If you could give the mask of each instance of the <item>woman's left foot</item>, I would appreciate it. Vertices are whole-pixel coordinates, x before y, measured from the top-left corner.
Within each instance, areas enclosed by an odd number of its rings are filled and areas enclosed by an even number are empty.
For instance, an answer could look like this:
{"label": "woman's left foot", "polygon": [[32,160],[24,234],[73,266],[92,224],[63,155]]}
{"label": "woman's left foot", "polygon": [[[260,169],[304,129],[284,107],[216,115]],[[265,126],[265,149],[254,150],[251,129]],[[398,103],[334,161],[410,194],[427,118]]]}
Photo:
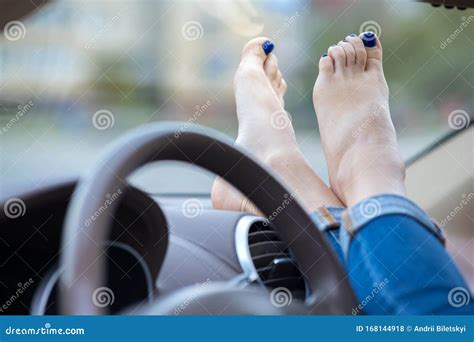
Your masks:
{"label": "woman's left foot", "polygon": [[[236,105],[239,128],[236,144],[244,149],[278,175],[285,183],[288,188],[308,211],[313,211],[324,205],[333,206],[342,206],[341,202],[313,170],[303,156],[297,144],[294,131],[288,113],[285,111],[283,97],[286,91],[286,84],[278,67],[277,59],[274,54],[266,55],[262,47],[269,39],[263,38],[256,38],[247,43],[242,52],[242,59],[234,79]],[[214,208],[220,209],[251,212],[257,214],[258,210],[248,199],[220,178],[216,179],[211,192],[211,197]]]}

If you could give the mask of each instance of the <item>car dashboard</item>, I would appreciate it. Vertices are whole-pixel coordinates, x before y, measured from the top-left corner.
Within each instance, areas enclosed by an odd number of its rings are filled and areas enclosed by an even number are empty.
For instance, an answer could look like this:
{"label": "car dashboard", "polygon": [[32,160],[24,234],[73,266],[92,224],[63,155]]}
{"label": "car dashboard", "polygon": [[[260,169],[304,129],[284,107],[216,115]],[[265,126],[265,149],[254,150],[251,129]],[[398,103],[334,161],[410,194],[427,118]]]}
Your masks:
{"label": "car dashboard", "polygon": [[[170,292],[193,284],[206,284],[217,281],[237,281],[244,287],[250,284],[257,284],[268,289],[282,287],[290,289],[294,297],[304,299],[307,294],[306,284],[288,250],[270,224],[262,218],[240,212],[213,210],[208,196],[168,195],[151,195],[131,186],[120,200],[119,209],[113,215],[113,225],[112,232],[104,246],[107,263],[106,287],[98,289],[97,305],[108,305],[111,314],[115,314],[125,310],[133,304],[136,309]],[[57,314],[61,313],[58,296],[61,273],[61,246],[67,247],[67,243],[61,244],[63,236],[63,227],[68,205],[76,184],[75,180],[46,186],[39,190],[18,195],[24,204],[24,210],[16,217],[8,217],[2,211],[0,238],[0,302],[7,303],[0,308],[0,314],[32,314],[36,315]]]}

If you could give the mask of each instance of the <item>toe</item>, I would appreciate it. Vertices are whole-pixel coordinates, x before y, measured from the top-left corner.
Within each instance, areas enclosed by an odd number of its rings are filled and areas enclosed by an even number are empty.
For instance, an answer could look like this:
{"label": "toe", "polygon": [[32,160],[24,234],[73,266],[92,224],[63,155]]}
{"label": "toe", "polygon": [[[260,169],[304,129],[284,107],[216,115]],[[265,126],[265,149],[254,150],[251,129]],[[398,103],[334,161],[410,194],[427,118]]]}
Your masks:
{"label": "toe", "polygon": [[276,90],[278,96],[281,102],[283,107],[284,107],[285,102],[284,101],[284,96],[286,92],[287,88],[287,84],[285,80],[282,78],[279,84],[277,89]]}
{"label": "toe", "polygon": [[354,47],[348,41],[344,39],[344,40],[338,43],[338,46],[342,47],[344,50],[346,57],[346,66],[352,66],[355,64],[356,58],[356,53]]}
{"label": "toe", "polygon": [[242,50],[242,63],[255,63],[262,67],[266,60],[267,56],[263,48],[263,46],[269,39],[265,37],[258,37],[260,38],[255,38],[251,40],[246,44]]}
{"label": "toe", "polygon": [[320,59],[319,64],[319,74],[323,76],[328,75],[332,75],[334,72],[334,66],[331,58],[330,58],[325,52]]}
{"label": "toe", "polygon": [[283,75],[282,75],[281,71],[278,70],[277,75],[275,79],[272,83],[274,87],[274,88],[276,91],[279,87],[283,79]]}
{"label": "toe", "polygon": [[373,68],[380,68],[382,65],[382,47],[380,41],[374,33],[370,32],[365,32],[360,35],[361,40],[362,39],[367,55],[366,70],[369,70]]}
{"label": "toe", "polygon": [[352,35],[346,37],[346,40],[351,44],[354,49],[355,55],[355,62],[361,69],[365,69],[366,62],[367,58],[367,53],[365,47],[361,38],[354,34],[350,34]]}
{"label": "toe", "polygon": [[274,54],[270,54],[267,58],[264,64],[264,69],[267,76],[272,83],[274,83],[277,79],[279,71],[277,58]]}
{"label": "toe", "polygon": [[282,78],[280,83],[278,87],[278,91],[279,95],[283,96],[286,92],[287,88],[287,84],[285,80]]}
{"label": "toe", "polygon": [[343,48],[339,46],[331,46],[328,50],[328,54],[331,58],[333,60],[335,73],[343,72],[345,68],[346,64],[346,56]]}

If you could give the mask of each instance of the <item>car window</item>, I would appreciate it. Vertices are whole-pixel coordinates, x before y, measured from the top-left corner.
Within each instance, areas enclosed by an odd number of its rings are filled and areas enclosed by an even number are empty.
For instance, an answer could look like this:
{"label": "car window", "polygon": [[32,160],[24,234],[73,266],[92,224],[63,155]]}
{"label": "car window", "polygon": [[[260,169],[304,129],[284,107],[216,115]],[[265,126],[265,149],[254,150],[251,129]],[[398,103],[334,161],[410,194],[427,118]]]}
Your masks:
{"label": "car window", "polygon": [[[384,49],[385,74],[391,91],[390,106],[404,157],[411,157],[442,135],[465,124],[472,110],[473,65],[472,60],[473,20],[472,12],[437,8],[422,3],[398,1],[154,1],[99,1],[55,1],[37,10],[31,17],[7,24],[0,42],[0,61],[1,176],[5,183],[29,182],[32,187],[64,174],[84,172],[105,145],[128,130],[148,122],[175,120],[206,125],[235,137],[237,130],[232,82],[242,46],[252,37],[265,34],[275,42],[275,52],[287,83],[286,108],[291,114],[301,148],[314,168],[325,178],[326,172],[312,100],[312,88],[318,72],[317,62],[321,54],[348,34],[371,30],[380,35]],[[136,181],[154,192],[209,192],[212,176],[174,163],[167,166],[150,166],[136,174]]]}

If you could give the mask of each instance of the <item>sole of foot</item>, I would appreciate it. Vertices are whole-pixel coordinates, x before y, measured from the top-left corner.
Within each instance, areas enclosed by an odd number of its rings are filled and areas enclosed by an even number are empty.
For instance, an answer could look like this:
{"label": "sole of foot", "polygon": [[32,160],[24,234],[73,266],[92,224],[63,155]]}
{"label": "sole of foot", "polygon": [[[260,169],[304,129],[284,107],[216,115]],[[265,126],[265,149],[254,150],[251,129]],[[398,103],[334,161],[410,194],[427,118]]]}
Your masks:
{"label": "sole of foot", "polygon": [[[267,37],[251,39],[243,48],[241,61],[234,78],[234,86],[237,116],[239,124],[238,135],[235,144],[241,148],[276,174],[288,189],[302,204],[309,211],[313,211],[324,205],[338,206],[343,205],[330,189],[319,177],[310,166],[303,156],[297,144],[294,131],[289,114],[284,110],[284,95],[287,89],[287,85],[278,66],[278,61],[276,56],[265,48],[270,43]],[[212,186],[211,197],[214,209],[220,209],[242,211],[259,214],[258,210],[248,199],[222,179],[218,177]]]}
{"label": "sole of foot", "polygon": [[390,116],[389,105],[389,90],[383,73],[382,58],[383,52],[380,40],[371,31],[359,35],[351,34],[336,45],[330,47],[319,61],[319,74],[313,90],[313,100],[321,135],[323,148],[328,166],[330,185],[337,195],[347,206],[351,206],[370,196],[383,193],[405,194],[404,178],[405,172],[396,137],[396,133]]}

